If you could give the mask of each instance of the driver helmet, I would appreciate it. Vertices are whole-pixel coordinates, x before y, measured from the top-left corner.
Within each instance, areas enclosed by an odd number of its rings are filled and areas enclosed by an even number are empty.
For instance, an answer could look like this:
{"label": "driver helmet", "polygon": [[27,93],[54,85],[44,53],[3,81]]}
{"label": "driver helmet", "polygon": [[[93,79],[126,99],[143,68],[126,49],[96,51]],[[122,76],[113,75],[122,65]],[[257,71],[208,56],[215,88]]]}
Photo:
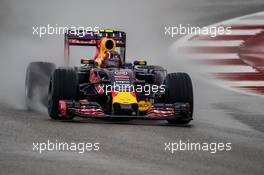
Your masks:
{"label": "driver helmet", "polygon": [[123,64],[122,63],[121,57],[119,53],[115,51],[106,51],[104,55],[103,62],[102,60],[102,65],[100,66],[105,67],[119,67]]}

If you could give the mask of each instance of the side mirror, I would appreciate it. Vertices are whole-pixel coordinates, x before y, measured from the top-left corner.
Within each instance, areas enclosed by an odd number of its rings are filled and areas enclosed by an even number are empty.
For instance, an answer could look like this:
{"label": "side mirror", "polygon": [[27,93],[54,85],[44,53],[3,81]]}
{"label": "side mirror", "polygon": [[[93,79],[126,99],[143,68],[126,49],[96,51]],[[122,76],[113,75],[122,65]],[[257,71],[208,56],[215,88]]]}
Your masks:
{"label": "side mirror", "polygon": [[147,65],[147,62],[144,60],[137,60],[135,61],[134,62],[134,66],[137,65]]}

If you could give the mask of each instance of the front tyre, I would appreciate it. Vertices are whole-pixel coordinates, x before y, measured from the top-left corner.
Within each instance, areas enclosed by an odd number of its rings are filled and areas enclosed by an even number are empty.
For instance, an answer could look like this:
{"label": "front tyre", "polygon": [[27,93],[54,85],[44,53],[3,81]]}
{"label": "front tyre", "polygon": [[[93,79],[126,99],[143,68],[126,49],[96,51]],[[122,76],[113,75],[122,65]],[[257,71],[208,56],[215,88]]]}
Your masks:
{"label": "front tyre", "polygon": [[73,68],[59,68],[54,71],[54,72],[50,80],[49,92],[48,101],[48,110],[49,116],[53,119],[60,119],[59,116],[59,111],[58,106],[59,100],[76,100],[77,96],[78,88],[78,78],[76,70]]}
{"label": "front tyre", "polygon": [[169,103],[170,104],[178,102],[189,103],[190,107],[190,113],[184,114],[180,117],[175,119],[168,120],[168,123],[173,124],[185,124],[189,123],[192,119],[193,111],[193,91],[192,82],[190,76],[186,73],[171,73],[166,76],[165,81],[166,90],[165,99],[165,103]]}

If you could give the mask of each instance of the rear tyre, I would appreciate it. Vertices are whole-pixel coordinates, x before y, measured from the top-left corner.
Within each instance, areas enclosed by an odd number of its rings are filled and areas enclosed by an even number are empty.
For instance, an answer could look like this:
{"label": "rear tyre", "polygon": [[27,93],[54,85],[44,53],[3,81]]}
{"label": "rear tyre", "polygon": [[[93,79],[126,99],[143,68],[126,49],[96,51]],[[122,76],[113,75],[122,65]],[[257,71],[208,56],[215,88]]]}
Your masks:
{"label": "rear tyre", "polygon": [[25,90],[26,101],[27,109],[30,110],[34,110],[36,109],[38,104],[40,104],[46,107],[47,107],[48,103],[48,89],[50,76],[51,76],[56,67],[55,64],[48,62],[31,62],[28,66],[26,71]]}
{"label": "rear tyre", "polygon": [[[58,106],[59,100],[75,100],[77,99],[78,85],[78,78],[76,70],[73,68],[59,68],[54,71],[54,72],[50,80],[48,103],[48,110],[49,116],[53,119],[60,119],[59,116],[59,111]],[[67,119],[72,119],[72,117],[71,117]]]}
{"label": "rear tyre", "polygon": [[173,124],[185,124],[189,123],[192,119],[193,111],[193,92],[192,83],[191,79],[189,75],[185,73],[171,73],[166,76],[165,82],[166,90],[165,99],[165,103],[173,103],[180,102],[189,103],[190,107],[190,113],[186,114],[183,114],[180,118],[169,120],[168,119],[168,123]]}

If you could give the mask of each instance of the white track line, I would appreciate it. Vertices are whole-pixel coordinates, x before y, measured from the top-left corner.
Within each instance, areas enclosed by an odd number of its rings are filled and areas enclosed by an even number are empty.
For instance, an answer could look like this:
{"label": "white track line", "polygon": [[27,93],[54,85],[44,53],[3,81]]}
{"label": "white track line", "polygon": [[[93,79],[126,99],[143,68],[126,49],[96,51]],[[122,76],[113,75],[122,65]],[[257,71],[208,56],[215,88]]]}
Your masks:
{"label": "white track line", "polygon": [[258,72],[255,69],[249,66],[244,66],[238,65],[232,66],[234,65],[219,66],[219,65],[217,66],[202,66],[206,72],[211,73],[231,73],[240,72],[247,73]]}
{"label": "white track line", "polygon": [[202,53],[196,54],[198,53],[194,53],[190,54],[181,54],[187,58],[194,59],[195,57],[195,60],[206,59],[240,59],[238,55],[238,54],[233,53],[229,54],[230,53],[224,54],[212,54]]}
{"label": "white track line", "polygon": [[[218,34],[218,36],[227,35],[255,35],[261,32],[263,30],[261,29],[231,29],[233,28],[229,29],[231,30],[231,34],[225,33]],[[233,26],[234,25],[230,24],[231,28]]]}
{"label": "white track line", "polygon": [[259,86],[257,87],[261,86],[264,86],[264,81],[232,81],[232,82],[230,81],[225,83],[228,84],[226,85],[238,87],[245,86]]}
{"label": "white track line", "polygon": [[262,19],[263,20],[259,19],[258,20],[254,19],[242,19],[244,20],[240,20],[234,21],[233,20],[232,25],[261,25],[262,24],[263,25],[264,24],[264,20]]}
{"label": "white track line", "polygon": [[242,45],[243,40],[239,40],[223,41],[204,41],[198,40],[196,41],[183,43],[182,47],[183,46],[191,46],[189,47],[197,46],[206,47],[221,46],[225,46],[229,47],[236,46],[240,46],[241,43]]}

